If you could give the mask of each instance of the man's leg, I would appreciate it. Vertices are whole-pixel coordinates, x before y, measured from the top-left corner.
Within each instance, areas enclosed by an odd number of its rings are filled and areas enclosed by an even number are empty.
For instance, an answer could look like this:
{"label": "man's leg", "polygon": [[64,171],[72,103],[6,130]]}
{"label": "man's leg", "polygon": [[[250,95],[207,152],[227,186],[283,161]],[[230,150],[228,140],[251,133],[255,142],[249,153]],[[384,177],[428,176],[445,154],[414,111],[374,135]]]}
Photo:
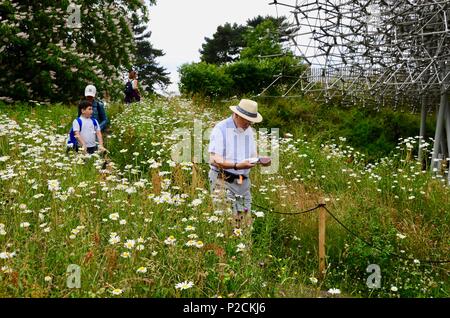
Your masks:
{"label": "man's leg", "polygon": [[246,178],[243,182],[242,187],[243,191],[242,196],[242,203],[243,207],[242,218],[242,222],[244,226],[249,226],[251,225],[253,220],[252,215],[251,205],[252,201],[251,190],[250,192],[251,186],[251,182],[249,178]]}
{"label": "man's leg", "polygon": [[235,213],[231,212],[234,210],[233,201],[233,195],[229,188],[229,183],[223,180],[223,178],[219,178],[219,172],[210,169],[209,176],[210,188],[214,211],[215,212],[221,211],[222,214],[226,221],[224,223],[224,231],[230,235],[235,227],[233,218],[230,218],[230,211],[232,215]]}
{"label": "man's leg", "polygon": [[211,169],[209,172],[209,177],[210,189],[212,197],[213,205],[215,210],[220,210],[224,212],[226,212],[226,204],[225,206],[226,198],[226,188],[224,184],[225,183],[223,179],[219,178],[218,172],[214,170]]}
{"label": "man's leg", "polygon": [[231,193],[229,197],[232,202],[233,212],[233,216],[237,227],[240,227],[245,224],[249,214],[251,219],[251,204],[250,181],[247,177],[246,179],[244,179],[242,184],[238,184],[236,179],[233,183],[229,183],[229,188]]}

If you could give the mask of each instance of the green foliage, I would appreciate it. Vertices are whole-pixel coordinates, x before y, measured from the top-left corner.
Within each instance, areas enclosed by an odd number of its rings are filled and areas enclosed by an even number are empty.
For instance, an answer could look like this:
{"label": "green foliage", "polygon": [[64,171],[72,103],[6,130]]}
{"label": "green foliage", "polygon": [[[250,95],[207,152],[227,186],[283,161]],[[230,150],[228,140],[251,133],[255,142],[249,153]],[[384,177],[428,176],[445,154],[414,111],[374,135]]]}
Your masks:
{"label": "green foliage", "polygon": [[289,99],[276,98],[272,99],[258,99],[259,107],[259,112],[264,115],[264,127],[270,127],[279,128],[282,136],[286,133],[291,133],[299,129],[309,130],[310,129],[316,114],[316,107],[318,106],[305,99],[297,100]]}
{"label": "green foliage", "polygon": [[230,23],[226,23],[225,25],[217,27],[217,31],[214,33],[212,38],[205,37],[205,42],[200,50],[201,58],[200,56],[201,61],[212,64],[216,64],[218,65],[238,60],[240,51],[245,44],[245,41],[243,35],[245,27],[235,24],[231,25]]}
{"label": "green foliage", "polygon": [[198,93],[203,96],[219,97],[228,95],[233,84],[232,79],[225,73],[224,69],[213,64],[209,64],[204,62],[197,63],[185,64],[179,68],[180,78],[180,92],[184,94],[191,95]]}
{"label": "green foliage", "polygon": [[[260,41],[256,36],[262,35],[266,37],[267,27],[274,38],[273,40],[282,43],[287,41],[289,35],[297,29],[290,27],[284,16],[277,18],[269,16],[264,17],[260,15],[247,21],[246,25],[241,25],[226,23],[217,27],[216,31],[211,38],[205,37],[205,41],[202,45],[200,60],[204,62],[219,65],[237,61],[242,58],[241,55],[242,50],[249,50],[245,48],[255,46],[255,41]],[[270,46],[273,44],[266,41],[263,46]],[[261,50],[260,46],[254,50]],[[253,54],[248,52],[244,54]],[[258,34],[252,35],[256,32]]]}
{"label": "green foliage", "polygon": [[[420,118],[407,112],[397,112],[387,109],[377,112],[359,108],[358,107],[347,110],[340,110],[337,108],[332,108],[324,112],[324,116],[331,116],[332,118],[328,121],[322,121],[335,126],[328,129],[328,137],[333,137],[337,135],[347,138],[350,143],[355,147],[365,151],[371,159],[387,155],[397,146],[399,139],[418,135],[420,124]],[[427,123],[426,135],[431,137],[434,133],[434,128],[429,120]]]}
{"label": "green foliage", "polygon": [[246,41],[246,47],[242,50],[241,55],[241,59],[246,59],[257,58],[261,56],[282,55],[282,50],[277,26],[272,20],[266,20],[258,25],[253,29],[248,30],[245,35]]}
{"label": "green foliage", "polygon": [[289,36],[296,33],[300,28],[294,26],[288,22],[285,16],[276,17],[268,16],[264,16],[258,15],[257,17],[249,19],[246,21],[247,28],[255,28],[262,23],[266,21],[271,21],[276,27],[276,34],[277,32],[280,43],[289,42]]}
{"label": "green foliage", "polygon": [[[281,133],[293,133],[300,136],[306,133],[311,138],[324,142],[335,140],[340,137],[345,138],[351,146],[367,155],[367,161],[373,161],[392,152],[398,145],[399,139],[419,135],[420,116],[407,112],[384,109],[377,111],[356,106],[347,109],[336,106],[314,102],[306,97],[293,99],[271,98],[262,97],[258,99],[260,111],[264,116],[264,127],[279,127]],[[431,118],[427,118],[426,127],[426,138],[434,136],[434,124]]]}
{"label": "green foliage", "polygon": [[[267,87],[281,74],[287,77],[269,88],[267,94],[279,94],[278,91],[284,90],[290,87],[305,69],[300,60],[291,53],[284,53],[281,46],[282,41],[279,28],[285,19],[279,19],[258,17],[248,21],[249,25],[245,28],[235,25],[226,24],[224,27],[220,27],[212,40],[207,38],[202,51],[202,61],[196,67],[194,63],[189,65],[189,70],[196,70],[196,72],[190,71],[185,67],[180,68],[180,92],[191,96],[195,94],[216,98],[223,97],[250,95],[255,95],[260,93]],[[216,86],[224,82],[225,86],[222,89]],[[228,80],[222,80],[223,74],[227,76]],[[205,63],[212,63],[208,68]],[[236,55],[240,52],[240,58]],[[242,44],[243,48],[239,49]]]}
{"label": "green foliage", "polygon": [[[147,19],[147,8],[145,3],[139,0],[125,1],[90,1],[85,0],[71,1],[66,0],[57,2],[41,1],[28,2],[2,1],[0,5],[0,14],[2,21],[0,28],[0,73],[0,98],[7,101],[17,100],[28,101],[75,101],[81,96],[85,85],[90,83],[96,86],[100,96],[107,93],[113,97],[121,97],[123,86],[121,82],[122,72],[133,64],[136,47],[128,18],[129,12],[140,12],[142,22]],[[68,5],[72,3],[81,6],[79,11],[80,25],[76,25],[77,10]]]}
{"label": "green foliage", "polygon": [[256,94],[260,92],[273,80],[272,71],[269,64],[254,60],[241,60],[224,67],[226,74],[233,80],[233,84],[229,94],[234,95],[241,96],[245,94]]}
{"label": "green foliage", "polygon": [[274,85],[266,92],[269,94],[278,94],[278,90],[292,85],[295,80],[295,76],[299,76],[303,66],[299,64],[298,60],[291,56],[286,56],[269,59],[244,59],[225,65],[218,66],[213,64],[209,64],[205,62],[186,64],[179,68],[180,76],[180,92],[189,96],[196,94],[211,98],[250,95],[254,95],[258,94],[271,84],[282,69],[287,71],[285,72],[291,74],[292,78],[284,81],[279,81],[278,85]]}

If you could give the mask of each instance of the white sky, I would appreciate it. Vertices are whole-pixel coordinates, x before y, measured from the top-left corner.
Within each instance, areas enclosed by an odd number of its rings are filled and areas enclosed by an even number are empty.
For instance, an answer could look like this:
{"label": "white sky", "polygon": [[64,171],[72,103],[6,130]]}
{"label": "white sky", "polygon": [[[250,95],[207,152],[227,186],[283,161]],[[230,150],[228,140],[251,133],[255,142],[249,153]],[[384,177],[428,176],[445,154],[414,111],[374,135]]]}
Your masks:
{"label": "white sky", "polygon": [[[200,62],[200,50],[206,36],[211,38],[218,26],[227,23],[245,24],[246,21],[259,15],[266,16],[277,16],[276,5],[269,5],[273,0],[157,0],[156,6],[151,6],[149,28],[152,32],[150,40],[154,47],[163,50],[165,56],[157,59],[160,65],[166,68],[171,74],[173,84],[169,86],[168,91],[174,91],[178,93],[178,83],[179,79],[177,69],[183,63]],[[279,15],[286,14],[286,12],[281,12],[278,5]]]}

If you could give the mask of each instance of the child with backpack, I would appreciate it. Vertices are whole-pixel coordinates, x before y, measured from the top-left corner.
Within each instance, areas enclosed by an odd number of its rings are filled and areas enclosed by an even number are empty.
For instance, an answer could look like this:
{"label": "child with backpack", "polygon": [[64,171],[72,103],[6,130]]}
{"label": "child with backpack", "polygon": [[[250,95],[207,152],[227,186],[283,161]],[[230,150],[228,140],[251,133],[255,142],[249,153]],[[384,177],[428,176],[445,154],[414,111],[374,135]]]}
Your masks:
{"label": "child with backpack", "polygon": [[[93,111],[92,118],[95,118],[98,122],[100,126],[102,133],[103,131],[104,133],[108,123],[108,118],[105,109],[105,103],[100,100],[96,98],[96,87],[91,84],[86,86],[85,91],[85,99],[91,102],[92,104]],[[82,115],[80,114],[82,113],[78,112],[78,116]]]}
{"label": "child with backpack", "polygon": [[[103,140],[100,126],[97,120],[92,117],[93,110],[91,101],[84,100],[79,103],[79,111],[81,115],[73,121],[72,128],[69,134],[68,147],[72,147],[77,153],[81,146],[84,153],[92,154],[98,150],[101,152],[107,151],[103,146]],[[97,147],[96,138],[98,141],[98,145]]]}

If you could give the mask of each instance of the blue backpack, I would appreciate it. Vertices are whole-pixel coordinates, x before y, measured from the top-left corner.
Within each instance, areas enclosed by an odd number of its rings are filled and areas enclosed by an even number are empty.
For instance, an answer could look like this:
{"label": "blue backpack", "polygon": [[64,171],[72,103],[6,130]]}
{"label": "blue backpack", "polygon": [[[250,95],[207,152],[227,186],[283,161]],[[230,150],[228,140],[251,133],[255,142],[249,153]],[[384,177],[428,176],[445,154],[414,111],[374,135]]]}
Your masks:
{"label": "blue backpack", "polygon": [[[74,132],[73,127],[72,127],[69,133],[69,137],[67,142],[67,146],[75,149],[78,148],[78,141],[75,136]],[[82,126],[82,122],[80,118],[79,117],[76,119],[80,127],[80,131],[78,132],[81,132]],[[91,117],[92,120],[94,125],[94,128],[97,129],[97,121],[93,118]]]}

